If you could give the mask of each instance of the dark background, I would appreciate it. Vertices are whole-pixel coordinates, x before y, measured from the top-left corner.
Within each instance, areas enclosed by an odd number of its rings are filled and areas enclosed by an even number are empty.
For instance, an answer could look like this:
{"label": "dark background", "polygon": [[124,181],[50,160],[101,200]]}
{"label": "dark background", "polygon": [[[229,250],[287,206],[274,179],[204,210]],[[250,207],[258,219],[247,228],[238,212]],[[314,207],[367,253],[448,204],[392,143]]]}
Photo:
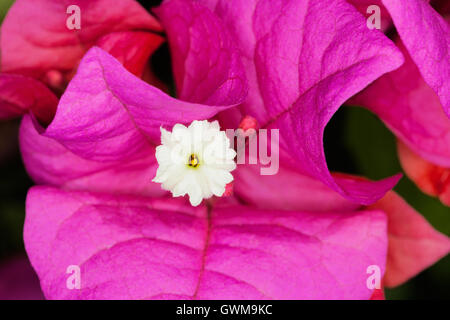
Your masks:
{"label": "dark background", "polygon": [[[330,170],[338,171],[362,175],[374,179],[380,179],[402,171],[397,156],[395,138],[376,116],[361,108],[344,106],[334,115],[325,132],[325,150]],[[0,268],[11,259],[25,254],[22,234],[25,211],[24,204],[27,191],[33,184],[24,169],[18,147],[17,134],[20,120],[5,122],[0,122]],[[450,299],[450,255],[439,262],[402,286],[392,289],[386,289],[386,299]],[[403,177],[395,189],[405,200],[417,210],[438,230],[448,236],[450,235],[450,210],[436,199],[423,194],[408,178]],[[166,44],[155,55],[152,59],[156,73],[166,82],[171,82],[170,59],[168,49]],[[12,0],[0,0],[0,21],[2,20]],[[139,1],[147,8],[158,3],[160,1]]]}

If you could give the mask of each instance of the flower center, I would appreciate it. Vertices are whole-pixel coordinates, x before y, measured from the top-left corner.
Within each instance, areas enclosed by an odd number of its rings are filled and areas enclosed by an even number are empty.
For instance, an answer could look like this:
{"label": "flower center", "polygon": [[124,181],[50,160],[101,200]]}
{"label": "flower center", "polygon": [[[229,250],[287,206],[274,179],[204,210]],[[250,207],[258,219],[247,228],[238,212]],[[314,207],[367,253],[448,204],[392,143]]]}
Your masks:
{"label": "flower center", "polygon": [[188,166],[195,168],[199,165],[199,160],[197,155],[193,154],[192,153],[189,157],[188,164]]}

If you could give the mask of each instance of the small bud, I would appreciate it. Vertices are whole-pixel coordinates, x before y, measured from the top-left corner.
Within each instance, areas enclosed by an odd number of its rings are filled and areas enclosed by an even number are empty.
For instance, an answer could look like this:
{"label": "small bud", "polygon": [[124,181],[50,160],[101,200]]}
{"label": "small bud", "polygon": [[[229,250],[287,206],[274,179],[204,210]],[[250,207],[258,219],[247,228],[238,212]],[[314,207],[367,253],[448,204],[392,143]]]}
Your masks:
{"label": "small bud", "polygon": [[258,121],[254,118],[250,116],[246,115],[248,116],[243,117],[239,125],[239,129],[242,129],[245,134],[251,129],[254,129],[249,132],[255,132],[255,131],[258,127]]}
{"label": "small bud", "polygon": [[59,89],[63,88],[64,83],[64,79],[62,74],[60,71],[56,70],[49,70],[45,75],[45,81],[48,85],[50,87],[54,89]]}

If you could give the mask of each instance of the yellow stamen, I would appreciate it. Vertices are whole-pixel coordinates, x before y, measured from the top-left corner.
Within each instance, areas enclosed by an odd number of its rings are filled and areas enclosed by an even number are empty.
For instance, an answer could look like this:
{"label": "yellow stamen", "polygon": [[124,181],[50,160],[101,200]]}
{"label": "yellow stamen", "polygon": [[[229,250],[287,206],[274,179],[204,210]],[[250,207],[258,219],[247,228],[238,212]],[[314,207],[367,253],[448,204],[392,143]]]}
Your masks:
{"label": "yellow stamen", "polygon": [[192,154],[191,154],[189,158],[188,165],[188,166],[196,168],[199,164],[199,160],[197,156],[198,155]]}

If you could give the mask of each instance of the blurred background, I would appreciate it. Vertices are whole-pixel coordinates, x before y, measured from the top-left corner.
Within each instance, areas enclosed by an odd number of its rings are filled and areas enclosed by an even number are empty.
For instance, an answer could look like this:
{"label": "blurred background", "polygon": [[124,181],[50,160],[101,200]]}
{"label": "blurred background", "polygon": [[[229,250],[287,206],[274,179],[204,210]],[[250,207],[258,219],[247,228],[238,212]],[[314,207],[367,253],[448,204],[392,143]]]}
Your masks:
{"label": "blurred background", "polygon": [[[27,190],[33,185],[23,166],[18,146],[17,136],[20,120],[0,122],[0,299],[43,299],[38,280],[29,263],[25,253],[22,235],[25,212],[24,207]],[[376,116],[361,108],[345,106],[335,114],[325,131],[325,150],[330,170],[362,175],[374,179],[380,179],[402,171],[397,156],[395,138]],[[392,289],[386,289],[386,299],[450,299],[450,255],[402,286]],[[439,231],[450,237],[450,209],[444,206],[436,199],[423,194],[405,175],[395,189],[404,199],[424,216]],[[171,77],[169,52],[166,44],[154,55],[155,72],[165,81],[170,81]],[[13,0],[0,0],[0,23],[3,19]],[[159,1],[140,1],[146,8]]]}

